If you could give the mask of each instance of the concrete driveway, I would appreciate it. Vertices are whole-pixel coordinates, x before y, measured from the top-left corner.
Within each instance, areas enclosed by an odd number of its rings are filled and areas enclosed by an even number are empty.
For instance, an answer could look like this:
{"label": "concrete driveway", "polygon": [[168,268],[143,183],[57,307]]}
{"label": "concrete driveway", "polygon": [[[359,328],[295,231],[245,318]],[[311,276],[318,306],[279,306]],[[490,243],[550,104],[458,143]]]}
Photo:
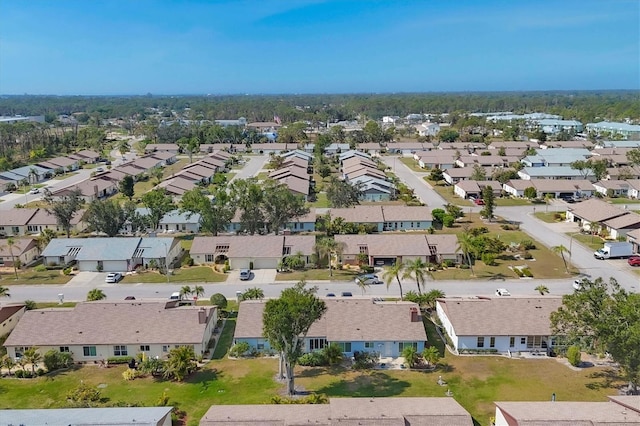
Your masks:
{"label": "concrete driveway", "polygon": [[251,279],[244,281],[240,280],[239,273],[240,275],[240,269],[230,271],[228,278],[227,276],[226,284],[245,284],[249,286],[257,286],[265,284],[271,284],[275,283],[276,271],[275,269],[267,269],[251,270]]}
{"label": "concrete driveway", "polygon": [[79,272],[75,272],[76,275],[65,285],[71,287],[81,287],[94,288],[105,284],[106,272],[96,272],[83,271]]}

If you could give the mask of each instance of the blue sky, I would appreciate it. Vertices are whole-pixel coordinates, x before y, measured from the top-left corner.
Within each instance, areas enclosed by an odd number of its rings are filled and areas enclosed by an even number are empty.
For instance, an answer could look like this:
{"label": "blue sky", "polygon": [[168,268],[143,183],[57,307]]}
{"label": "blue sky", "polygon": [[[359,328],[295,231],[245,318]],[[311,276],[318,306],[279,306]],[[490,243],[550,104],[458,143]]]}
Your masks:
{"label": "blue sky", "polygon": [[0,0],[0,94],[164,94],[313,93],[545,90],[640,89],[640,2],[636,0],[604,0],[468,1],[438,0],[406,1],[236,0],[232,1],[104,0],[100,1]]}

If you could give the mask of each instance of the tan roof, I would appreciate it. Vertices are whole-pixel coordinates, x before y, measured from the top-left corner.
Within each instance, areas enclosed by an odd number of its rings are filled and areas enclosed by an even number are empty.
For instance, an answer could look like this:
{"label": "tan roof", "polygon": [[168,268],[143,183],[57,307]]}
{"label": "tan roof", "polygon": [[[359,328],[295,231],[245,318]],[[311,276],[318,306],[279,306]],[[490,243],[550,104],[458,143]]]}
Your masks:
{"label": "tan roof", "polygon": [[[233,257],[274,258],[281,258],[283,254],[284,239],[284,235],[254,235],[252,236],[225,236],[203,237],[195,237],[190,252],[201,254],[214,254],[220,252],[215,250],[218,247],[228,247],[226,254],[229,257]],[[315,238],[312,236],[303,236],[306,238]],[[309,252],[304,254],[310,254]]]}
{"label": "tan roof", "polygon": [[[458,241],[456,236],[452,234],[433,235],[421,234],[358,234],[356,235],[335,235],[335,240],[342,242],[346,245],[344,252],[346,254],[359,254],[361,246],[367,246],[370,256],[390,257],[401,256],[426,256],[439,254],[444,255],[456,254],[459,252],[458,247]],[[435,246],[437,252],[431,253],[429,246]]]}
{"label": "tan roof", "polygon": [[[41,225],[57,225],[57,218],[42,208],[39,208],[35,214],[31,218],[28,223],[28,225],[34,225],[32,226]],[[82,219],[85,209],[82,209],[76,213],[73,217],[71,221],[71,225],[77,225]]]}
{"label": "tan roof", "polygon": [[[412,309],[417,309],[417,304],[410,302],[373,302],[369,299],[325,299],[327,310],[323,317],[314,323],[309,330],[308,337],[324,337],[330,342],[355,341],[426,341],[427,337],[422,321],[411,322]],[[234,338],[256,338],[262,336],[262,317],[266,301],[244,301],[240,304]]]}
{"label": "tan roof", "polygon": [[616,190],[623,189],[628,189],[630,186],[628,182],[624,180],[602,180],[593,184],[594,188],[596,186],[601,187],[607,189],[612,189]]}
{"label": "tan roof", "polygon": [[283,166],[295,165],[306,169],[310,162],[300,157],[293,155],[285,159],[284,163],[283,161]]}
{"label": "tan roof", "polygon": [[208,178],[212,177],[215,173],[215,170],[199,164],[197,164],[193,166],[185,169],[184,170],[196,175],[200,176],[204,178]]}
{"label": "tan roof", "polygon": [[144,173],[144,170],[140,168],[134,166],[130,164],[132,163],[128,163],[117,167],[115,170],[116,171],[127,174],[127,175],[136,176],[141,174]]}
{"label": "tan roof", "polygon": [[429,151],[423,152],[419,154],[419,159],[426,163],[433,162],[448,162],[452,163],[456,160],[455,152],[451,150],[440,150],[436,151]]}
{"label": "tan roof", "polygon": [[92,159],[99,158],[100,156],[100,154],[94,151],[90,150],[82,150],[75,153],[75,154],[81,157]]}
{"label": "tan roof", "polygon": [[351,167],[355,165],[367,165],[372,167],[377,168],[377,164],[369,158],[365,158],[359,155],[355,155],[353,156],[348,158],[342,161],[342,166],[343,168],[347,168]]}
{"label": "tan roof", "polygon": [[[460,168],[452,168],[444,170],[443,174],[444,173],[454,178],[471,177],[472,174],[473,176],[474,170],[472,167],[462,167]],[[486,171],[492,170],[491,168],[487,168]],[[489,175],[488,171],[486,175]]]}
{"label": "tan roof", "polygon": [[466,167],[476,164],[481,165],[501,165],[499,164],[507,165],[511,163],[519,161],[519,157],[513,157],[493,155],[486,156],[480,155],[473,156],[471,155],[467,155],[465,156],[461,156],[458,161],[464,163]]}
{"label": "tan roof", "polygon": [[385,222],[396,221],[431,221],[432,219],[431,211],[430,207],[420,206],[386,205],[382,205],[383,218]]}
{"label": "tan roof", "polygon": [[630,188],[638,190],[640,189],[640,179],[628,179],[626,181]]}
{"label": "tan roof", "polygon": [[129,174],[117,169],[113,169],[103,174],[100,174],[100,178],[112,181],[118,181],[122,180],[125,176],[130,176],[130,174]]}
{"label": "tan roof", "polygon": [[287,186],[289,189],[291,191],[298,194],[305,195],[305,196],[309,194],[310,188],[309,180],[292,175],[290,175],[283,178],[278,179],[278,183],[279,182]]}
{"label": "tan roof", "polygon": [[22,226],[27,224],[30,220],[36,213],[39,209],[28,208],[24,208],[18,209],[14,208],[9,210],[3,210],[0,216],[0,226],[8,227],[13,226]]}
{"label": "tan roof", "polygon": [[613,229],[622,229],[630,227],[636,227],[636,225],[640,224],[640,216],[636,213],[632,212],[628,212],[628,213],[609,220],[604,221],[603,224]]}
{"label": "tan roof", "polygon": [[350,171],[348,173],[348,179],[353,180],[361,176],[367,176],[377,178],[383,180],[387,179],[385,173],[376,168],[364,167],[359,169]]}
{"label": "tan roof", "polygon": [[530,186],[532,186],[539,191],[565,191],[574,192],[580,190],[594,190],[593,184],[589,181],[584,179],[569,180],[559,179],[535,179],[530,181]]}
{"label": "tan roof", "polygon": [[306,166],[304,167],[294,164],[278,169],[269,172],[269,177],[276,179],[283,178],[292,175],[303,179],[308,180],[309,176]]}
{"label": "tan roof", "polygon": [[284,247],[291,247],[290,251],[292,255],[300,252],[305,255],[309,255],[315,252],[314,248],[315,246],[315,236],[311,235],[286,235],[284,238]]}
{"label": "tan roof", "polygon": [[382,206],[374,205],[358,205],[350,208],[333,208],[329,209],[329,213],[332,218],[340,217],[344,219],[345,222],[354,223],[379,223],[384,222],[384,217],[382,211]]}
{"label": "tan roof", "polygon": [[61,157],[57,157],[47,160],[47,162],[51,163],[59,167],[67,167],[73,165],[77,163],[77,160],[74,160],[67,157],[65,157],[59,156]]}
{"label": "tan roof", "polygon": [[622,406],[611,397],[611,401],[605,402],[546,401],[542,402],[495,402],[496,406],[504,413],[515,420],[517,425],[535,426],[540,425],[583,425],[587,426],[635,424],[640,424],[640,413],[638,409],[640,405],[640,396],[632,396],[630,401],[631,407],[635,406],[635,410]]}
{"label": "tan roof", "polygon": [[590,222],[599,222],[617,217],[627,213],[628,212],[621,208],[595,198],[592,198],[576,204],[568,210],[576,216]]}
{"label": "tan roof", "polygon": [[159,166],[160,162],[157,158],[154,158],[150,156],[146,157],[143,157],[135,159],[131,164],[135,167],[141,168],[146,170]]}
{"label": "tan roof", "polygon": [[[202,342],[206,324],[199,324],[198,312],[201,307],[189,306],[165,309],[166,302],[136,301],[123,301],[113,302],[102,301],[80,303],[73,308],[56,308],[27,311],[7,340],[4,346],[49,346],[90,344],[94,345],[111,344],[193,344]],[[207,308],[207,316],[215,314],[214,309]]]}
{"label": "tan roof", "polygon": [[177,144],[169,143],[160,143],[158,144],[147,144],[145,147],[145,151],[175,151],[179,150],[179,146]]}
{"label": "tan roof", "polygon": [[502,147],[507,148],[520,148],[525,147],[526,150],[531,147],[538,148],[538,144],[533,142],[508,141],[498,141],[492,142],[489,146],[489,148],[493,148],[498,149]]}
{"label": "tan roof", "polygon": [[537,298],[511,296],[511,297],[454,298],[439,299],[438,302],[451,322],[457,336],[471,336],[484,335],[503,336],[534,335],[547,336],[552,334],[549,316],[562,305],[562,299],[558,297],[548,296]]}
{"label": "tan roof", "polygon": [[[463,180],[461,181],[456,183],[455,186],[465,191],[466,192],[478,193],[481,191],[480,186],[479,186],[477,181],[473,180]],[[469,169],[467,168],[462,168],[465,169]]]}
{"label": "tan roof", "polygon": [[85,180],[71,186],[52,192],[52,196],[64,196],[75,190],[79,190],[83,196],[90,196],[95,195],[96,191],[99,192],[114,187],[115,185],[113,181],[97,178],[98,179]]}
{"label": "tan roof", "polygon": [[160,152],[156,152],[150,155],[150,158],[160,159],[161,160],[165,160],[170,159],[175,157],[175,154],[168,152],[158,151]]}
{"label": "tan roof", "polygon": [[470,426],[474,424],[469,413],[452,398],[402,397],[384,397],[380,398],[330,398],[329,404],[311,405],[286,404],[274,405],[265,404],[257,405],[212,405],[200,422],[200,426],[228,425],[226,426],[253,425],[281,426],[290,425],[331,425],[354,426],[358,425],[373,426],[404,426],[408,424],[414,426]]}
{"label": "tan roof", "polygon": [[309,222],[313,222],[315,223],[317,219],[317,214],[315,208],[310,208],[308,213],[302,216],[295,218],[290,221],[290,223],[298,222],[300,223]]}

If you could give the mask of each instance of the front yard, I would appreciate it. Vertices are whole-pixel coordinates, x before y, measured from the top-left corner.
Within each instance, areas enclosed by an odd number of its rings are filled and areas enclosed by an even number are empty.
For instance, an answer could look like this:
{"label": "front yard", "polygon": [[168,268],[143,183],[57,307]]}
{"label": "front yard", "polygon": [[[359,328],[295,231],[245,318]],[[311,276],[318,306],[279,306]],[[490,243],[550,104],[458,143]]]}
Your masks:
{"label": "front yard", "polygon": [[[196,266],[192,267],[186,267],[175,269],[169,277],[169,282],[223,282],[227,280],[227,275],[216,272],[210,266]],[[139,273],[125,276],[121,282],[125,284],[146,283],[167,283],[167,276],[156,271],[146,271]]]}
{"label": "front yard", "polygon": [[32,267],[24,271],[18,270],[18,279],[16,280],[13,268],[7,268],[5,267],[0,269],[0,283],[3,285],[10,285],[14,284],[18,285],[33,284],[65,284],[69,282],[73,276],[63,274],[61,270],[50,270],[39,272],[35,271]]}
{"label": "front yard", "polygon": [[[453,186],[445,184],[441,181],[437,185],[435,181],[429,180],[428,176],[423,178],[426,182],[430,184],[437,193],[449,203],[463,207],[475,206],[470,200],[460,198],[460,197],[454,194],[453,190]],[[532,201],[522,198],[515,198],[508,197],[504,198],[495,198],[495,205],[500,207],[503,206],[516,206],[533,205]]]}
{"label": "front yard", "polygon": [[299,281],[304,280],[308,281],[317,280],[348,281],[352,281],[361,272],[354,270],[338,270],[334,269],[332,272],[333,276],[330,276],[328,268],[323,268],[321,269],[310,269],[302,271],[282,272],[278,272],[276,275],[276,281]]}

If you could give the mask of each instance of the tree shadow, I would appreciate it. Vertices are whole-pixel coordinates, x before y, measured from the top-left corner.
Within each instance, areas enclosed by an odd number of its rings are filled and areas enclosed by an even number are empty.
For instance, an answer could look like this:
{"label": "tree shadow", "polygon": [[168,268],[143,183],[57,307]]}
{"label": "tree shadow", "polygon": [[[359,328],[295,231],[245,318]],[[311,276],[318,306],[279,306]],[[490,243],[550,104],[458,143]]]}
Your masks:
{"label": "tree shadow", "polygon": [[613,369],[602,369],[604,370],[595,371],[591,373],[588,377],[595,380],[584,385],[589,389],[594,390],[602,389],[615,388],[619,388],[624,385],[624,382],[618,373]]}
{"label": "tree shadow", "polygon": [[391,377],[383,372],[376,371],[374,372],[365,372],[351,379],[344,379],[320,388],[314,392],[334,396],[367,397],[387,397],[400,395],[411,386],[409,382]]}
{"label": "tree shadow", "polygon": [[296,377],[315,377],[319,376],[323,374],[336,375],[341,373],[347,370],[343,367],[339,366],[330,366],[328,367],[308,367],[303,370],[297,374],[296,373]]}

